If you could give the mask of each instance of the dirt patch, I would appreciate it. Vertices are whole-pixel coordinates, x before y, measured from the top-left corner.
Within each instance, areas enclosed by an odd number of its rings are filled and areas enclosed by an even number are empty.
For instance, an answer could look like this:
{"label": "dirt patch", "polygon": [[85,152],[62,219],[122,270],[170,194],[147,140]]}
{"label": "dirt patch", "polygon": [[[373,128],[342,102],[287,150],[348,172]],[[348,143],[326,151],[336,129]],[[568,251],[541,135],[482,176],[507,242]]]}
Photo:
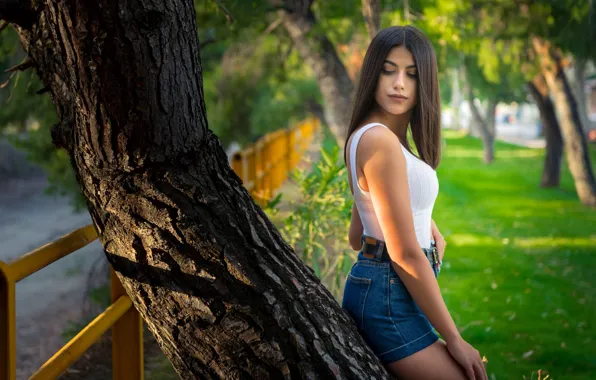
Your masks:
{"label": "dirt patch", "polygon": [[[27,285],[37,291],[33,295],[25,293],[19,293],[20,298],[17,303],[16,339],[17,343],[17,379],[27,379],[42,365],[65,345],[69,339],[65,333],[72,330],[74,325],[82,321],[89,321],[101,312],[101,308],[93,303],[88,295],[91,288],[107,283],[109,271],[106,265],[107,261],[101,257],[93,266],[91,271],[86,272],[83,277],[87,280],[79,280],[76,275],[73,281],[81,287],[74,290],[67,287],[58,292],[51,289],[63,288],[58,286],[54,287],[48,286],[37,289],[38,282],[33,278]],[[23,301],[36,298],[45,292],[49,302],[34,308],[23,307]],[[61,282],[69,282],[68,275]]]}
{"label": "dirt patch", "polygon": [[[86,313],[87,285],[90,271],[105,259],[100,244],[96,241],[20,281],[16,285],[16,319],[17,379],[26,379],[66,343],[61,333],[69,327],[70,322],[81,320]],[[73,211],[68,198],[48,196],[44,191],[48,182],[43,175],[26,178],[3,178],[0,182],[0,249],[0,261],[9,262],[70,232],[91,222],[89,215],[85,212],[77,213]]]}
{"label": "dirt patch", "polygon": [[[97,343],[92,346],[66,371],[58,378],[61,380],[104,380],[112,378],[112,340],[110,332],[106,332]],[[174,380],[179,378],[169,362],[160,349],[158,343],[145,326],[143,335],[144,343],[144,355],[145,361],[144,366],[146,380]]]}
{"label": "dirt patch", "polygon": [[80,308],[72,307],[73,301],[68,295],[64,295],[53,303],[52,309],[47,312],[37,314],[17,321],[17,379],[27,379],[46,361],[62,348],[66,342],[62,334],[69,326],[69,321],[78,321],[82,316],[83,312]]}

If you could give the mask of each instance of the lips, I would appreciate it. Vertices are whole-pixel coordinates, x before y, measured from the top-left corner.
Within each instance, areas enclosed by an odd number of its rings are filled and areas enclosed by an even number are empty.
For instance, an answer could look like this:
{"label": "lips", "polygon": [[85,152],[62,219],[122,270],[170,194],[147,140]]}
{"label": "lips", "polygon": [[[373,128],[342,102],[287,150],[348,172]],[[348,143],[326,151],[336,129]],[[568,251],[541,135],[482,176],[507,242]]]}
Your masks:
{"label": "lips", "polygon": [[408,99],[406,96],[400,95],[389,95],[389,96],[393,102],[400,103],[404,102]]}

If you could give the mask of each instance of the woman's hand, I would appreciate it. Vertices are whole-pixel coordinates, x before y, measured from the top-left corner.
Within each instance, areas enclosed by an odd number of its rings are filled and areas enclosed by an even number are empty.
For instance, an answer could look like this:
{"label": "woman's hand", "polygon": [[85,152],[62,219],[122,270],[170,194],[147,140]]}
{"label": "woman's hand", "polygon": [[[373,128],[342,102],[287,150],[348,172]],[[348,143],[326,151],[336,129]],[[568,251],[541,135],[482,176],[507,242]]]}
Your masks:
{"label": "woman's hand", "polygon": [[444,257],[445,249],[447,244],[435,223],[434,220],[431,220],[431,234],[432,238],[435,242],[438,251],[439,259],[442,263]]}
{"label": "woman's hand", "polygon": [[471,380],[488,380],[488,376],[479,352],[462,338],[461,337],[454,340],[446,342],[449,353],[459,364],[464,370],[468,379]]}

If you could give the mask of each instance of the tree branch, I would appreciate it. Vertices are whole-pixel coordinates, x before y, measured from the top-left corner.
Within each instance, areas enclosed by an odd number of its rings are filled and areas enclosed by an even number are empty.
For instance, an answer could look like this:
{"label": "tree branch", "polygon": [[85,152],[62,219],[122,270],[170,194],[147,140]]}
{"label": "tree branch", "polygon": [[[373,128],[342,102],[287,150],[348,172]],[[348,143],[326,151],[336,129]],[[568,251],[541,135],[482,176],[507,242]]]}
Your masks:
{"label": "tree branch", "polygon": [[35,66],[35,62],[29,57],[28,57],[19,64],[10,68],[5,70],[5,73],[20,71],[24,71],[30,68]]}
{"label": "tree branch", "polygon": [[212,0],[225,14],[227,20],[231,25],[234,21],[234,17],[233,16],[223,4],[221,4],[219,0]]}
{"label": "tree branch", "polygon": [[283,21],[282,17],[278,18],[267,27],[262,36],[267,35],[277,28]]}
{"label": "tree branch", "polygon": [[362,0],[362,11],[368,33],[370,39],[372,40],[379,31],[380,27],[380,7],[379,0]]}
{"label": "tree branch", "polygon": [[16,73],[17,72],[13,72],[10,76],[8,80],[6,82],[2,83],[0,83],[0,89],[2,89],[8,86],[10,82]]}

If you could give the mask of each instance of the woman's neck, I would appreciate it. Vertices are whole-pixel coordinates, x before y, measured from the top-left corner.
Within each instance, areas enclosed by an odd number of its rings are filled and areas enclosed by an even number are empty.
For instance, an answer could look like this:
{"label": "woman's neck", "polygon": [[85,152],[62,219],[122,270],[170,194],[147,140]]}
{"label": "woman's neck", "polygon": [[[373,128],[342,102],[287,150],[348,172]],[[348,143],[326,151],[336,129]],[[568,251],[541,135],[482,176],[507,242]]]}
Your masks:
{"label": "woman's neck", "polygon": [[400,140],[401,141],[405,142],[407,137],[407,128],[411,118],[412,110],[410,110],[406,113],[397,115],[389,113],[382,109],[377,106],[370,112],[366,119],[366,123],[377,122],[381,123],[388,127],[393,133],[395,133]]}

